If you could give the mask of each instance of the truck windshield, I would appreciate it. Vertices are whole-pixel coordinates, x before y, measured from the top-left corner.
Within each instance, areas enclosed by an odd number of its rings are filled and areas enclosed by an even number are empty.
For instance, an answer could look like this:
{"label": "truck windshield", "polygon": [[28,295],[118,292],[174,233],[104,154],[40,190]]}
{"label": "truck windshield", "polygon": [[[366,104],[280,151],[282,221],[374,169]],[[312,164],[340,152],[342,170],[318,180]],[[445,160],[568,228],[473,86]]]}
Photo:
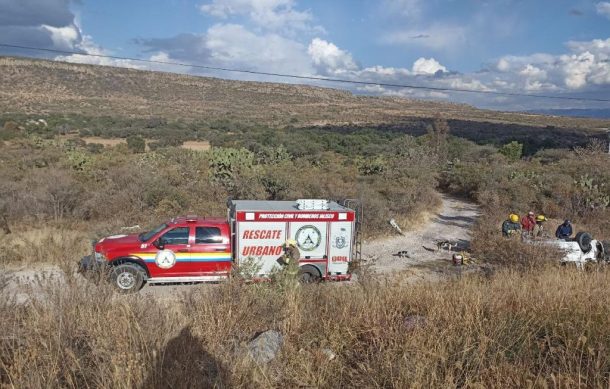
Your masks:
{"label": "truck windshield", "polygon": [[148,232],[142,233],[139,236],[139,240],[142,242],[146,242],[152,238],[154,236],[163,230],[168,227],[167,224],[163,224],[159,226]]}

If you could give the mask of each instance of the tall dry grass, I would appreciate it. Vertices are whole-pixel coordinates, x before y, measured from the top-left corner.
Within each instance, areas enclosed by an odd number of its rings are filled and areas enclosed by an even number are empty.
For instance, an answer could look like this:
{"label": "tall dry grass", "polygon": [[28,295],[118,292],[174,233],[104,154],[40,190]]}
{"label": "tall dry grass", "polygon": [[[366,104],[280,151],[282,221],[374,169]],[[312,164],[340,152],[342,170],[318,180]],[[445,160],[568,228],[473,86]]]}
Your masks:
{"label": "tall dry grass", "polygon": [[[79,283],[49,284],[38,298],[26,305],[17,305],[9,298],[0,299],[0,383],[6,387],[147,387],[397,387],[596,387],[607,387],[610,370],[610,328],[607,324],[610,311],[610,273],[604,269],[592,272],[578,272],[567,268],[546,267],[533,272],[502,270],[490,278],[471,276],[444,283],[422,283],[412,286],[369,278],[352,285],[314,285],[292,290],[277,284],[249,285],[233,282],[217,286],[206,286],[175,300],[155,300],[141,295],[117,296],[104,286],[84,288]],[[268,329],[280,330],[286,339],[278,357],[267,365],[256,365],[242,349],[253,336]],[[329,361],[323,349],[331,349],[338,357]]]}

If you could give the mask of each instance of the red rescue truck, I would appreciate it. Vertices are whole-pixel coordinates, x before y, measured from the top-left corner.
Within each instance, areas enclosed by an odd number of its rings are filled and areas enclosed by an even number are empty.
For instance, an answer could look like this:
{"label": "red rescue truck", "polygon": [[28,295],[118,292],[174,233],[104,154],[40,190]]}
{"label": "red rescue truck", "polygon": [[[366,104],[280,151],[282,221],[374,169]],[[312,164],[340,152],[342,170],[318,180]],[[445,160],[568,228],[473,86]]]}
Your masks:
{"label": "red rescue truck", "polygon": [[279,261],[286,241],[295,240],[301,254],[299,263],[301,280],[306,282],[321,280],[350,280],[349,263],[360,254],[359,232],[361,221],[361,211],[357,201],[349,200],[340,203],[324,200],[308,200],[291,201],[263,201],[237,200],[228,202],[227,218],[212,218],[191,216],[174,218],[147,232],[139,234],[107,236],[94,243],[94,252],[80,261],[80,269],[84,272],[96,269],[107,269],[110,280],[120,292],[133,292],[139,290],[144,284],[219,281],[230,276],[233,267],[248,263],[255,271],[254,278],[263,279],[280,266]]}

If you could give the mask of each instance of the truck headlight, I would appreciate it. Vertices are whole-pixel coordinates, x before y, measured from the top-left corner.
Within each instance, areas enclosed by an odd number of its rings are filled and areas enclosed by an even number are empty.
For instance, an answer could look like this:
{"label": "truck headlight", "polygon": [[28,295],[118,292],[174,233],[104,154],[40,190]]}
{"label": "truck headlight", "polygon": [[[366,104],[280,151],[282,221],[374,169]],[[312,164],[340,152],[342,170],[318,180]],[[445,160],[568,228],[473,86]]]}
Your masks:
{"label": "truck headlight", "polygon": [[103,262],[107,261],[107,259],[103,254],[99,252],[95,252],[95,260],[99,262]]}

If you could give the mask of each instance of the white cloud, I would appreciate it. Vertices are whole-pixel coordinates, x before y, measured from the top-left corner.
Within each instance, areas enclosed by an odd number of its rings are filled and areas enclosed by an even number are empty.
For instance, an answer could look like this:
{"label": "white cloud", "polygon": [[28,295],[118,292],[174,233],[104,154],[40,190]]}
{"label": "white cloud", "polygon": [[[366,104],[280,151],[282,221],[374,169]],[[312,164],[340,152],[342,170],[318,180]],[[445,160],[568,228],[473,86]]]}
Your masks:
{"label": "white cloud", "polygon": [[442,81],[443,83],[448,85],[450,88],[457,89],[476,91],[492,91],[493,89],[487,86],[480,80],[476,79],[471,76],[465,75],[457,75]]}
{"label": "white cloud", "polygon": [[565,76],[564,80],[567,87],[571,89],[578,89],[587,85],[587,79],[592,67],[595,63],[595,59],[594,55],[588,52],[576,55],[564,55],[560,57],[561,62],[561,66]]}
{"label": "white cloud", "polygon": [[[109,66],[111,66],[140,69],[150,69],[150,67],[136,61],[117,59],[95,56],[98,55],[103,55],[101,56],[111,55],[111,53],[101,48],[93,42],[92,36],[84,35],[82,36],[82,40],[74,47],[83,52],[83,54],[75,54],[59,56],[55,58],[62,61],[76,63]],[[89,55],[82,55],[84,54],[91,54]]]}
{"label": "white cloud", "polygon": [[554,55],[541,53],[528,56],[506,56],[500,59],[491,70],[496,71],[505,79],[509,79],[519,87],[528,90],[545,90],[550,91],[562,89],[569,91],[584,91],[594,86],[610,85],[610,39],[597,39],[589,41],[572,41],[565,43],[570,52],[562,55]]}
{"label": "white cloud", "polygon": [[439,63],[438,61],[433,58],[426,59],[422,57],[415,61],[413,65],[412,69],[415,74],[428,75],[433,75],[439,72],[443,73],[447,72],[447,68]]}
{"label": "white cloud", "polygon": [[600,2],[596,4],[596,9],[598,14],[606,17],[610,20],[610,2]]}
{"label": "white cloud", "polygon": [[269,72],[282,72],[302,75],[314,73],[311,64],[304,45],[294,40],[286,38],[274,33],[256,34],[240,25],[232,24],[217,24],[207,30],[205,46],[209,51],[209,58],[213,63],[231,67]]}
{"label": "white cloud", "polygon": [[407,69],[403,68],[389,67],[385,67],[378,65],[372,67],[368,67],[364,69],[359,73],[362,75],[375,76],[393,78],[411,76],[411,72]]}
{"label": "white cloud", "polygon": [[602,57],[606,58],[610,57],[610,38],[604,40],[602,39],[596,39],[589,41],[569,41],[566,46],[574,52],[583,52],[587,51]]}
{"label": "white cloud", "polygon": [[67,26],[61,27],[55,27],[46,25],[42,25],[40,28],[50,33],[51,40],[53,41],[54,46],[60,49],[67,50],[71,50],[74,46],[80,42],[81,38],[80,31],[76,25],[72,24]]}
{"label": "white cloud", "polygon": [[203,12],[216,17],[225,19],[235,15],[246,15],[254,24],[267,29],[307,29],[313,19],[312,14],[308,11],[299,11],[295,9],[295,0],[214,0],[210,3],[200,5],[199,9]]}
{"label": "white cloud", "polygon": [[547,72],[531,64],[527,64],[519,73],[521,75],[531,79],[539,80],[543,80],[547,78]]}
{"label": "white cloud", "polygon": [[334,44],[319,38],[314,38],[311,42],[308,48],[308,53],[313,63],[320,72],[324,74],[334,74],[357,70],[359,67],[353,59],[351,54],[339,48]]}

